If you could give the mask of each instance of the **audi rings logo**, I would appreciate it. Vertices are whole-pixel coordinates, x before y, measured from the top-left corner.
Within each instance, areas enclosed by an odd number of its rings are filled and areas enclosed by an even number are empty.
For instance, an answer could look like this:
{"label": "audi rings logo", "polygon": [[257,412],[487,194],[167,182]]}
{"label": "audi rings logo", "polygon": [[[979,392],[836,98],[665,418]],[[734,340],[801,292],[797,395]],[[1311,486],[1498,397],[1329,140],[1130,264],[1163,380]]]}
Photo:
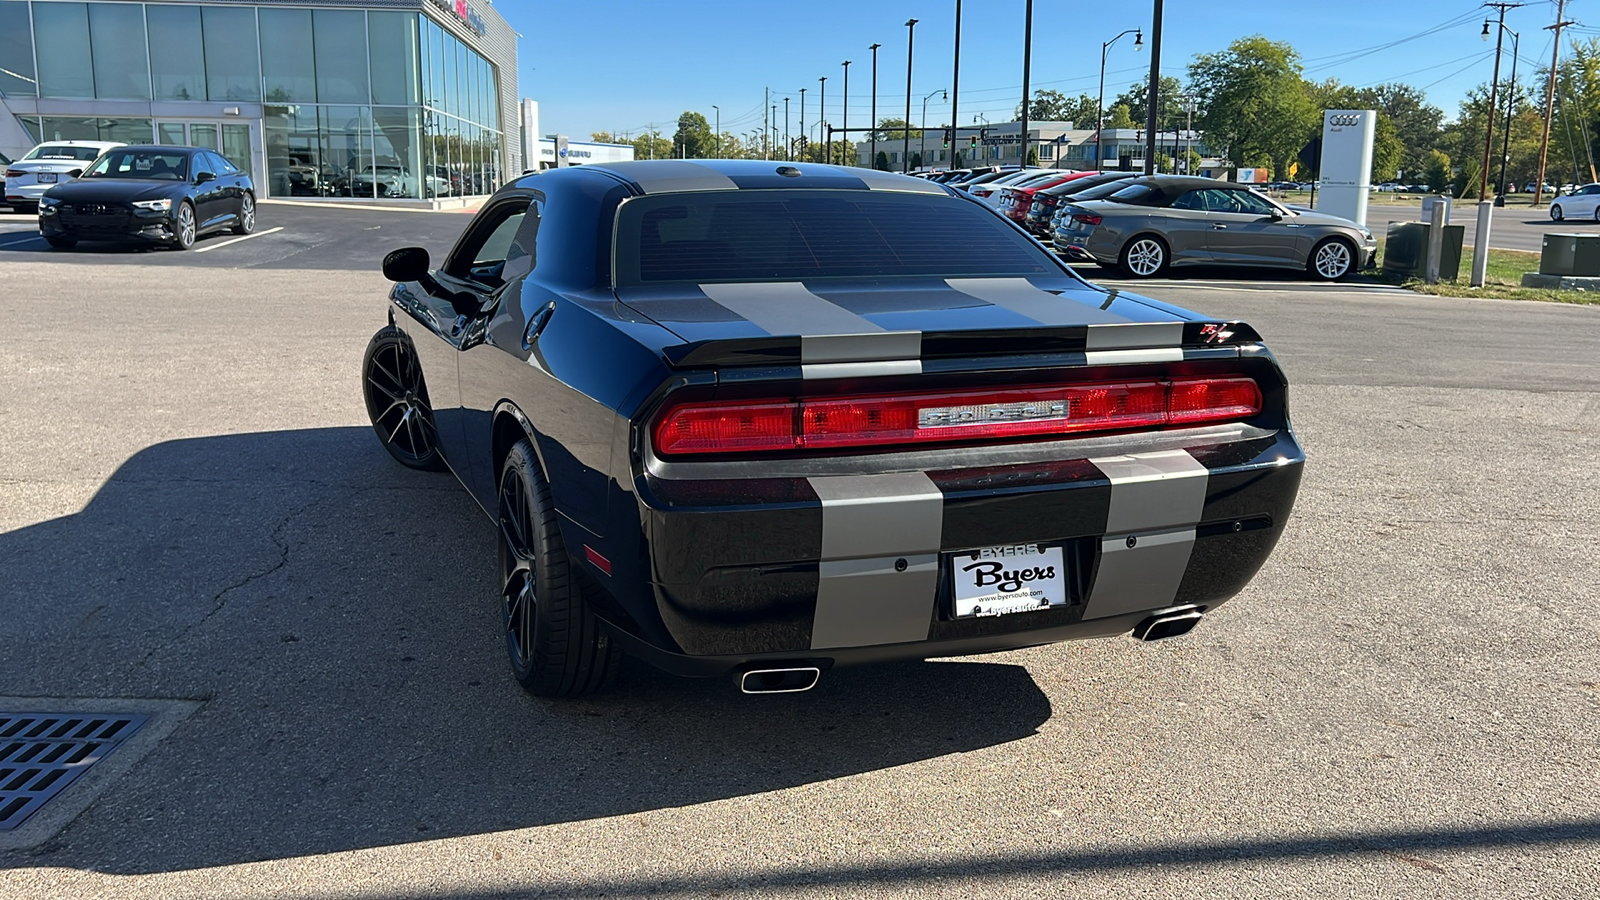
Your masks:
{"label": "audi rings logo", "polygon": [[1354,126],[1358,124],[1361,118],[1359,114],[1333,114],[1328,117],[1328,124],[1335,127],[1346,126]]}

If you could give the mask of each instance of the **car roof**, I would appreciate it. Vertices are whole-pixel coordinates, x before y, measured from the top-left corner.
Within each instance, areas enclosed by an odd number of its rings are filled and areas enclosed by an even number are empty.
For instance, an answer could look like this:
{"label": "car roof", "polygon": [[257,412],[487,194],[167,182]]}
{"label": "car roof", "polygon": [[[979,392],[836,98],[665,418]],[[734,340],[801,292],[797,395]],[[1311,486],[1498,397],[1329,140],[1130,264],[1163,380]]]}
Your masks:
{"label": "car roof", "polygon": [[39,142],[36,146],[45,146],[49,145],[62,146],[77,146],[108,147],[123,146],[122,142],[91,141],[87,140],[47,140]]}
{"label": "car roof", "polygon": [[[638,193],[646,195],[669,193],[753,189],[818,188],[894,191],[952,196],[951,190],[929,180],[870,169],[809,163],[754,160],[637,160],[628,162],[589,164],[574,168],[606,173],[632,186]],[[559,168],[525,178],[544,177],[564,170]]]}

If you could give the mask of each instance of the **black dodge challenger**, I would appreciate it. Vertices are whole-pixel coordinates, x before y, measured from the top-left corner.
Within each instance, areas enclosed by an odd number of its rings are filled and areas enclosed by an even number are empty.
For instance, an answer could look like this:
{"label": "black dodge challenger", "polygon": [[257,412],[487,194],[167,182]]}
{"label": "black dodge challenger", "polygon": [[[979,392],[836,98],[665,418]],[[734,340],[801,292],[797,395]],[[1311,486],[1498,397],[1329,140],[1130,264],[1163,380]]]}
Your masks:
{"label": "black dodge challenger", "polygon": [[732,675],[746,692],[804,691],[830,666],[978,653],[1130,632],[1144,641],[1180,635],[1249,582],[1282,534],[1297,492],[1304,457],[1289,422],[1284,374],[1253,329],[1084,282],[1024,232],[980,202],[928,181],[860,169],[748,161],[645,161],[560,169],[520,178],[493,195],[436,270],[422,248],[397,249],[384,260],[392,307],[365,354],[364,393],[377,436],[402,464],[451,470],[497,524],[506,644],[516,679],[536,696],[578,695],[606,684],[625,651],[679,675]]}

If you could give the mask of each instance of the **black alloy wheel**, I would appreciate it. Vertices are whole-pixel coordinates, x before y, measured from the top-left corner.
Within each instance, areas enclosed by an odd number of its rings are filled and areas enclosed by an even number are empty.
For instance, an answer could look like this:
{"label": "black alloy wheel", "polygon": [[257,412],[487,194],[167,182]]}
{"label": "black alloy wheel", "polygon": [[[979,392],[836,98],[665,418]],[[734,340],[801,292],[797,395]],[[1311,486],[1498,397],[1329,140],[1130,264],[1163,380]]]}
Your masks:
{"label": "black alloy wheel", "polygon": [[419,361],[408,338],[395,326],[387,326],[376,333],[369,343],[363,362],[363,393],[374,430],[386,450],[400,463],[414,469],[439,471],[445,467],[437,448],[437,433]]}
{"label": "black alloy wheel", "polygon": [[549,488],[529,441],[522,439],[511,448],[502,464],[498,498],[498,553],[501,576],[505,643],[514,678],[528,694],[540,697],[572,697],[599,691],[615,681],[622,655],[620,647],[588,607],[581,594],[556,519]]}
{"label": "black alloy wheel", "polygon": [[249,235],[254,231],[256,222],[256,207],[253,195],[246,193],[242,197],[236,225],[232,228],[234,233],[240,235]]}
{"label": "black alloy wheel", "polygon": [[197,228],[193,206],[187,201],[181,201],[175,215],[173,225],[174,236],[171,245],[175,250],[186,251],[193,246],[197,237]]}

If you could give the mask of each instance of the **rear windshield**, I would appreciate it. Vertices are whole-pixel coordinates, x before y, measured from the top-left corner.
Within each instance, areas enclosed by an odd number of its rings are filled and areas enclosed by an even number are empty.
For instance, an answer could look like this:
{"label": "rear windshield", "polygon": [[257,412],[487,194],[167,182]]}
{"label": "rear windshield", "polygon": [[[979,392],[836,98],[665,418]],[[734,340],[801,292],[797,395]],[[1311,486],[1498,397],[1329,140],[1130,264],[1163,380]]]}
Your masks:
{"label": "rear windshield", "polygon": [[1114,201],[1130,204],[1152,206],[1160,205],[1164,197],[1163,192],[1157,187],[1147,184],[1134,184],[1120,189],[1111,194],[1109,198]]}
{"label": "rear windshield", "polygon": [[1013,275],[1060,273],[1060,267],[1030,239],[990,211],[971,202],[948,197],[878,191],[830,190],[744,190],[723,192],[649,196],[628,201],[618,209],[617,272],[619,284],[779,280],[784,281],[827,277]]}
{"label": "rear windshield", "polygon": [[24,159],[59,159],[83,161],[90,161],[96,159],[101,152],[98,148],[82,146],[58,145],[44,145],[36,148],[27,155]]}
{"label": "rear windshield", "polygon": [[1071,199],[1075,201],[1083,201],[1104,199],[1128,187],[1123,180],[1117,180],[1096,185],[1073,192],[1067,192]]}

